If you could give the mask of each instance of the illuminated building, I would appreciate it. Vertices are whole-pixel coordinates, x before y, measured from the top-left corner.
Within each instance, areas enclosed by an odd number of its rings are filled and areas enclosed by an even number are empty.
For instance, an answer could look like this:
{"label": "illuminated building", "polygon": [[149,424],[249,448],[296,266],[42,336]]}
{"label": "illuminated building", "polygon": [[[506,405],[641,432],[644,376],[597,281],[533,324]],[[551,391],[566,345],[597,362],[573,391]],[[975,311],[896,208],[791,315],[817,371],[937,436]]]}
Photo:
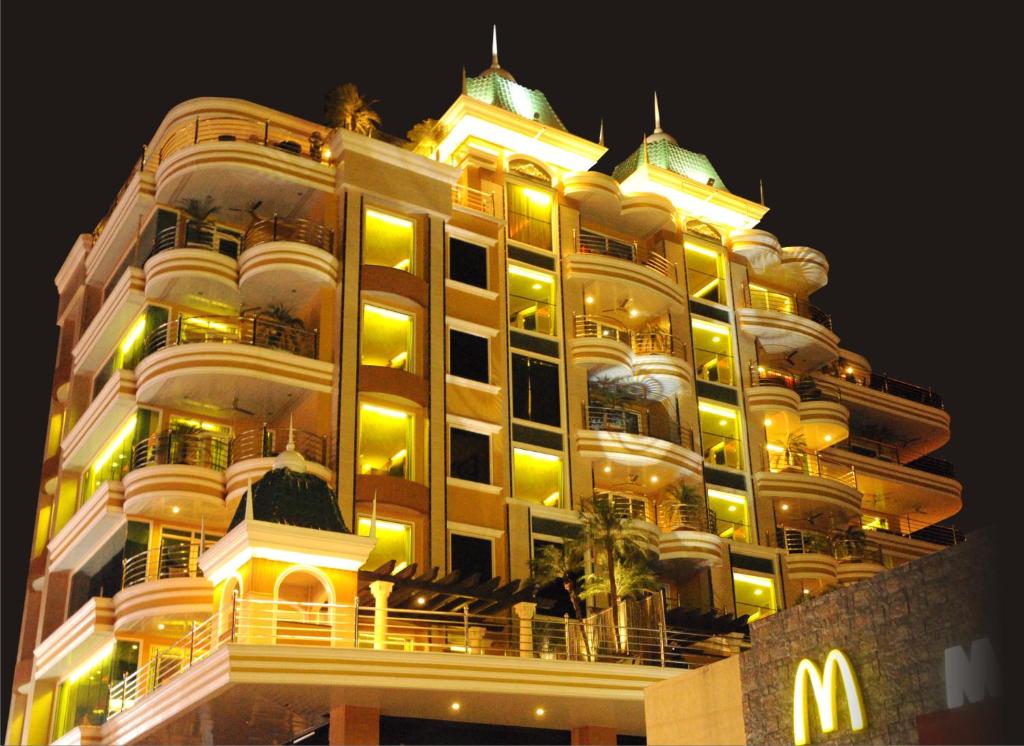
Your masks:
{"label": "illuminated building", "polygon": [[[704,653],[713,638],[721,655],[742,644],[742,625],[840,584],[852,583],[952,543],[959,537],[936,523],[958,512],[961,489],[946,464],[927,456],[949,438],[949,419],[933,391],[874,374],[865,356],[841,348],[830,318],[807,301],[828,280],[828,262],[815,248],[788,246],[756,227],[769,208],[729,192],[706,156],[687,151],[655,121],[655,130],[610,176],[591,170],[606,148],[566,130],[546,98],[499,67],[496,52],[491,68],[472,78],[439,121],[445,135],[428,157],[383,140],[323,127],[246,101],[211,98],[189,100],[169,112],[96,231],[79,237],[57,277],[61,331],[8,742],[286,741],[329,718],[337,741],[376,737],[380,715],[571,730],[580,744],[643,733],[643,688],[700,659],[657,626],[638,667],[588,659],[589,641],[519,585],[536,550],[578,532],[580,501],[601,492],[647,533],[663,562],[667,617]],[[301,476],[297,511],[273,509],[276,465]],[[337,516],[323,506],[327,493],[337,497]]]}

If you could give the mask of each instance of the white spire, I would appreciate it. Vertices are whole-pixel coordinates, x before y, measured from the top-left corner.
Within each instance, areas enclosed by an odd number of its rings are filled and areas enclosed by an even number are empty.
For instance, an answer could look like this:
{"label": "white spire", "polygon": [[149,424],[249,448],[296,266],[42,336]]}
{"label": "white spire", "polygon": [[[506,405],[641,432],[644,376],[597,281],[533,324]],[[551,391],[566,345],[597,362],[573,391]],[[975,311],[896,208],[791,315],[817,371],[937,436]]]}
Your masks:
{"label": "white spire", "polygon": [[370,538],[376,538],[377,518],[377,489],[374,492],[372,503],[371,519],[369,533]]}
{"label": "white spire", "polygon": [[498,58],[498,50],[496,24],[492,28],[492,67],[499,68],[500,66]]}
{"label": "white spire", "polygon": [[295,433],[294,428],[293,415],[291,415],[289,425],[289,438],[285,449],[280,452],[275,459],[273,467],[275,469],[287,468],[295,472],[304,473],[308,470],[304,456],[296,448],[294,438]]}
{"label": "white spire", "polygon": [[285,450],[291,451],[295,451],[294,432],[294,418],[293,414],[290,414],[289,425],[289,439]]}
{"label": "white spire", "polygon": [[603,117],[600,121],[599,133],[598,140],[598,144],[604,146],[605,143],[604,138],[604,124]]}
{"label": "white spire", "polygon": [[247,491],[244,497],[246,501],[245,519],[248,521],[254,520],[253,495],[251,475],[248,479],[248,486]]}
{"label": "white spire", "polygon": [[655,126],[654,133],[658,134],[662,133],[660,111],[657,92],[655,90],[654,95],[654,110]]}

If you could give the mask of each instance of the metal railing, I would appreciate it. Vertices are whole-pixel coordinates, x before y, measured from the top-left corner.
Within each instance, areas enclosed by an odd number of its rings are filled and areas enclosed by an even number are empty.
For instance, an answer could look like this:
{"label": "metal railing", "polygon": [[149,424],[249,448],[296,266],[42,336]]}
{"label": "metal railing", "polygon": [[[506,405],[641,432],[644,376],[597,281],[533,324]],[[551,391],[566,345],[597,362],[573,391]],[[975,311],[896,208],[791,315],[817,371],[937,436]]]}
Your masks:
{"label": "metal railing", "polygon": [[809,376],[798,376],[783,370],[761,365],[750,363],[749,368],[750,382],[751,386],[774,386],[788,388],[798,394],[801,401],[826,401],[841,402],[841,393],[839,387],[830,383],[816,380]]}
{"label": "metal railing", "polygon": [[797,315],[810,320],[828,329],[833,330],[832,318],[829,314],[805,300],[782,295],[774,292],[768,293],[753,291],[747,286],[747,297],[748,307],[760,310],[766,310],[793,315]]}
{"label": "metal railing", "polygon": [[764,454],[766,467],[772,472],[798,472],[839,482],[851,487],[857,488],[856,472],[854,466],[820,453],[811,452],[800,449],[780,447],[765,449]]}
{"label": "metal railing", "polygon": [[[865,531],[876,531],[944,546],[950,546],[965,541],[965,536],[962,531],[955,526],[923,522],[906,514],[897,516],[882,514],[876,515],[868,514],[862,517]],[[883,521],[885,525],[867,525],[877,521]]]}
{"label": "metal railing", "polygon": [[175,225],[165,227],[155,234],[152,254],[175,248],[198,248],[212,250],[236,259],[241,239],[241,233],[224,227],[214,222],[201,222],[181,217]]}
{"label": "metal railing", "polygon": [[586,314],[588,315],[574,315],[574,337],[579,338],[602,338],[615,340],[632,347],[632,334],[612,319],[603,316]]}
{"label": "metal railing", "polygon": [[334,231],[319,223],[302,219],[284,219],[276,215],[272,218],[259,220],[246,230],[242,239],[241,252],[264,243],[275,241],[292,241],[319,248],[329,253],[333,253],[334,245]]}
{"label": "metal railing", "polygon": [[651,417],[649,412],[644,410],[602,406],[585,404],[584,408],[584,427],[590,430],[621,432],[648,436],[673,443],[693,450],[693,435],[690,429],[672,420],[659,420]]}
{"label": "metal railing", "polygon": [[846,536],[830,536],[826,534],[779,526],[776,531],[778,544],[792,554],[802,554],[813,553],[831,556],[841,562],[872,562],[884,565],[881,547],[863,538],[853,538]]}
{"label": "metal railing", "polygon": [[488,193],[460,184],[456,184],[452,186],[452,204],[474,210],[491,216],[495,216],[495,202],[493,193]]}
{"label": "metal railing", "polygon": [[640,494],[614,491],[616,492],[598,492],[608,498],[616,515],[624,519],[645,521],[655,523],[655,513],[648,498]]}
{"label": "metal railing", "polygon": [[657,524],[663,531],[690,530],[718,534],[716,513],[701,503],[697,504],[685,504],[675,500],[667,499],[659,502],[657,508]]}
{"label": "metal railing", "polygon": [[187,542],[167,542],[158,547],[152,548],[124,559],[122,577],[122,589],[145,582],[170,578],[201,577],[202,572],[198,565],[199,549],[199,541]]}
{"label": "metal railing", "polygon": [[273,124],[268,120],[261,120],[239,117],[217,116],[208,118],[197,117],[192,121],[177,128],[166,136],[154,157],[147,158],[145,166],[147,170],[154,170],[172,154],[186,147],[205,142],[240,142],[264,146],[321,162],[326,154],[321,139],[315,147],[311,142],[311,132],[303,132]]}
{"label": "metal railing", "polygon": [[194,343],[212,342],[242,344],[285,351],[308,358],[316,358],[318,354],[318,331],[285,324],[257,316],[194,316],[190,317],[181,316],[156,328],[147,337],[146,354],[151,354],[166,347]]}
{"label": "metal railing", "polygon": [[633,333],[632,342],[632,348],[635,354],[665,354],[688,359],[688,346],[686,342],[664,330],[652,330]]}
{"label": "metal railing", "polygon": [[854,372],[846,373],[841,363],[824,370],[826,374],[846,381],[851,383],[887,393],[894,396],[944,410],[944,403],[942,397],[930,387],[918,385],[890,377],[885,374],[872,373],[867,376]]}
{"label": "metal railing", "polygon": [[901,465],[940,476],[951,478],[955,478],[955,469],[952,463],[942,458],[931,456],[923,456],[908,462],[903,462],[901,458],[898,445],[856,435],[852,435],[847,439],[837,444],[833,447],[863,456]]}
{"label": "metal railing", "polygon": [[222,471],[227,468],[229,443],[227,437],[214,433],[200,430],[194,432],[178,430],[167,430],[150,435],[133,446],[132,470],[154,465],[179,464],[200,467]]}
{"label": "metal railing", "polygon": [[613,339],[627,345],[637,354],[666,354],[688,359],[688,344],[683,340],[662,329],[631,332],[615,320],[605,316],[585,314],[574,316],[574,337],[579,338],[596,338]]}
{"label": "metal railing", "polygon": [[881,548],[874,544],[865,540],[861,540],[846,538],[832,538],[832,555],[840,562],[872,562],[880,565],[884,564]]}
{"label": "metal railing", "polygon": [[636,242],[627,243],[608,237],[586,231],[582,231],[577,234],[576,247],[576,253],[599,254],[612,257],[650,268],[673,281],[677,280],[677,272],[676,265],[663,256],[654,252],[641,253]]}
{"label": "metal railing", "polygon": [[[285,450],[289,441],[290,431],[288,427],[272,427],[264,426],[237,433],[230,443],[227,458],[227,464],[234,464],[247,459],[273,457]],[[329,438],[312,432],[295,429],[294,434],[295,449],[308,461],[327,466],[330,465]]]}

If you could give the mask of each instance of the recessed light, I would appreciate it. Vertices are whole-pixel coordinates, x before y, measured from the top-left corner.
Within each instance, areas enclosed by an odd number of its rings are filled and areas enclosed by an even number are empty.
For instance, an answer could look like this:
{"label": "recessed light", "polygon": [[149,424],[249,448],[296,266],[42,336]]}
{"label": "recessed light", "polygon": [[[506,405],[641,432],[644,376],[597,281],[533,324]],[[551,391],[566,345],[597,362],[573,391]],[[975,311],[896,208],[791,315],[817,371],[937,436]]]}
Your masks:
{"label": "recessed light", "polygon": [[425,604],[427,599],[423,596],[419,596],[417,599],[416,603],[421,606]]}
{"label": "recessed light", "polygon": [[452,702],[450,706],[453,711],[458,711],[462,708],[459,702]]}
{"label": "recessed light", "polygon": [[543,286],[539,283],[534,283],[531,287],[531,289],[536,290],[540,290]]}
{"label": "recessed light", "polygon": [[803,592],[804,595],[808,595],[809,593],[809,589],[804,588],[802,592]]}
{"label": "recessed light", "polygon": [[783,504],[781,507],[783,511],[787,511],[789,508],[790,507],[786,504]]}
{"label": "recessed light", "polygon": [[634,317],[638,316],[639,312],[638,310],[634,308],[629,311],[629,316],[632,318],[636,318]]}
{"label": "recessed light", "polygon": [[728,424],[727,420],[723,418],[719,420],[719,426],[725,426]]}
{"label": "recessed light", "polygon": [[650,479],[651,483],[656,483],[660,480],[659,479],[657,475],[652,475]]}
{"label": "recessed light", "polygon": [[171,509],[173,514],[178,514],[180,511],[180,507],[175,505]]}
{"label": "recessed light", "polygon": [[763,594],[763,590],[759,588],[754,590],[754,594],[755,596],[759,596]]}
{"label": "recessed light", "polygon": [[603,469],[604,473],[609,473],[612,471],[612,467],[610,465],[606,465]]}
{"label": "recessed light", "polygon": [[541,707],[537,707],[535,711],[536,716],[540,717],[545,715],[545,709]]}
{"label": "recessed light", "polygon": [[729,512],[735,512],[736,510],[737,509],[735,505],[732,505],[728,507]]}
{"label": "recessed light", "polygon": [[595,301],[594,300],[593,296],[586,296],[585,301],[586,304],[591,304]]}
{"label": "recessed light", "polygon": [[717,343],[721,341],[721,339],[719,336],[715,336],[711,339],[713,343]]}
{"label": "recessed light", "polygon": [[833,436],[829,434],[827,434],[824,436],[824,440],[827,442],[831,442],[833,438]]}
{"label": "recessed light", "polygon": [[851,374],[855,371],[854,370],[852,366],[848,366],[845,370],[845,371],[847,374]]}
{"label": "recessed light", "polygon": [[165,629],[165,624],[163,623],[159,623],[157,626],[158,630],[162,630],[161,631]]}
{"label": "recessed light", "polygon": [[772,420],[769,418],[765,418],[764,423],[765,427],[770,427],[772,424]]}

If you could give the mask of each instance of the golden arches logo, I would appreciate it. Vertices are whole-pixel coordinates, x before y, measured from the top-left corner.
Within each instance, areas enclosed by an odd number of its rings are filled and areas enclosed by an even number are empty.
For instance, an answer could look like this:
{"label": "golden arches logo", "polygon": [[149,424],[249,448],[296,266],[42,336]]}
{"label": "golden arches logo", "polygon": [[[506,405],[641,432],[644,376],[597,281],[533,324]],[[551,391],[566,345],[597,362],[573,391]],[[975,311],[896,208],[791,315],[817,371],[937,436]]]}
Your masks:
{"label": "golden arches logo", "polygon": [[817,708],[822,733],[834,732],[837,727],[837,717],[836,692],[838,684],[837,676],[842,682],[847,703],[852,731],[861,731],[866,724],[862,698],[857,680],[849,660],[839,649],[833,649],[828,654],[823,665],[824,675],[811,659],[802,659],[798,665],[795,676],[793,698],[793,725],[795,746],[803,746],[808,743],[809,723],[807,708],[807,682],[810,682]]}

